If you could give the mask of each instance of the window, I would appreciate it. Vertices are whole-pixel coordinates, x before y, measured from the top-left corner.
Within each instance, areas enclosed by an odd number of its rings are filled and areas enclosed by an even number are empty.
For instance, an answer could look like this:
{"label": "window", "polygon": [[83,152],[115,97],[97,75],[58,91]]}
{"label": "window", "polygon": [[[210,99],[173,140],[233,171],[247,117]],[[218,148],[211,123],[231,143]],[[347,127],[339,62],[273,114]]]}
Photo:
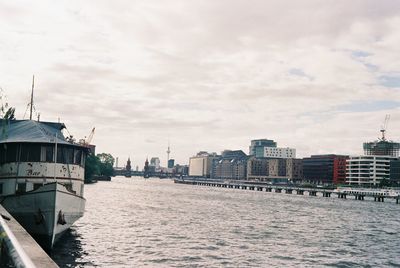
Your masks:
{"label": "window", "polygon": [[81,165],[82,166],[84,167],[85,166],[86,156],[85,154],[82,154],[82,157],[81,160],[82,158]]}
{"label": "window", "polygon": [[73,148],[70,148],[68,147],[64,149],[65,151],[66,159],[68,164],[73,164],[74,162],[74,152]]}
{"label": "window", "polygon": [[54,162],[54,146],[52,145],[45,145],[41,147],[41,159],[40,157],[41,162]]}
{"label": "window", "polygon": [[82,162],[82,150],[78,149],[75,149],[74,152],[74,164],[80,165]]}
{"label": "window", "polygon": [[23,162],[40,162],[41,151],[41,147],[40,144],[21,144],[21,150],[20,161]]}
{"label": "window", "polygon": [[62,146],[58,146],[57,149],[57,163],[72,164],[74,163],[74,149],[71,147]]}
{"label": "window", "polygon": [[6,145],[7,144],[1,144],[0,147],[0,164],[6,163],[5,162],[5,157],[6,149],[5,151]]}
{"label": "window", "polygon": [[7,163],[13,162],[17,162],[18,150],[18,145],[16,144],[4,144],[4,148],[3,146],[4,152],[4,162]]}
{"label": "window", "polygon": [[49,146],[45,146],[45,162],[54,162],[54,146],[52,145],[47,145]]}
{"label": "window", "polygon": [[65,163],[65,156],[63,152],[63,148],[62,146],[58,146],[57,149],[57,163]]}
{"label": "window", "polygon": [[3,193],[3,183],[0,183],[0,195],[4,194]]}

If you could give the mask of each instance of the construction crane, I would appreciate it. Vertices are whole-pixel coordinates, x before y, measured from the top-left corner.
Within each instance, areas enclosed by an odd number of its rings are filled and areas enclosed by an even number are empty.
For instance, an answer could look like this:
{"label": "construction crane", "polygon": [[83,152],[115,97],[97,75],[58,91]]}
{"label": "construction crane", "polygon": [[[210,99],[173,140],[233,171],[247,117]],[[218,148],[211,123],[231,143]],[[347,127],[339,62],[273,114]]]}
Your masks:
{"label": "construction crane", "polygon": [[95,132],[95,128],[94,126],[88,137],[86,138],[85,136],[85,139],[82,139],[80,140],[80,144],[84,146],[89,146],[93,138]]}
{"label": "construction crane", "polygon": [[381,128],[380,132],[382,133],[382,137],[381,139],[382,141],[386,141],[385,133],[390,119],[390,115],[388,113],[385,118],[384,123],[381,127]]}

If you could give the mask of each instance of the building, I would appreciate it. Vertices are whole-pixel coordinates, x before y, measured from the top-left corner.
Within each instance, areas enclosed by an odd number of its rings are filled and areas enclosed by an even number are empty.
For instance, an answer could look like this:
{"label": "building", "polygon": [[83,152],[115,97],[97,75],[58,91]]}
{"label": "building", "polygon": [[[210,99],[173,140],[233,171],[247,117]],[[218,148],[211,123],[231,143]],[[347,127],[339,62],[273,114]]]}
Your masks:
{"label": "building", "polygon": [[175,175],[187,176],[189,173],[189,166],[187,165],[180,165],[178,164],[174,166],[174,171],[173,173],[177,174]]}
{"label": "building", "polygon": [[264,180],[268,175],[269,174],[268,169],[268,163],[266,158],[257,158],[254,156],[248,159],[247,164],[247,179],[250,180]]}
{"label": "building", "polygon": [[247,179],[249,180],[268,181],[273,182],[282,181],[299,181],[303,179],[302,159],[278,158],[272,159],[251,157],[247,163]]}
{"label": "building", "polygon": [[[396,160],[398,159],[400,147],[400,143],[389,141],[385,138],[386,126],[390,117],[386,116],[384,127],[379,131],[382,133],[382,137],[378,140],[371,142],[367,142],[363,144],[364,154],[363,156],[353,156],[348,159],[346,173],[347,171],[346,181],[350,184],[369,186],[375,186],[380,184],[384,180],[394,179],[396,177],[397,169],[397,164]],[[393,172],[393,175],[390,173]]]}
{"label": "building", "polygon": [[377,141],[371,142],[367,142],[363,144],[364,153],[365,155],[386,156],[399,157],[400,143],[393,142],[387,140],[383,137],[382,139]]}
{"label": "building", "polygon": [[259,139],[257,140],[253,140],[252,139],[251,144],[249,147],[249,156],[262,157],[264,157],[264,147],[277,147],[277,143],[275,141],[266,139]]}
{"label": "building", "polygon": [[150,176],[150,170],[148,158],[146,158],[143,170],[144,172],[144,177],[147,178]]}
{"label": "building", "polygon": [[157,157],[152,157],[150,161],[150,165],[152,166],[156,166],[154,167],[158,168],[160,167],[160,159]]}
{"label": "building", "polygon": [[304,180],[310,183],[317,184],[338,184],[346,182],[346,161],[349,157],[345,155],[326,154],[328,155],[313,155],[308,158],[303,158],[303,172]]}
{"label": "building", "polygon": [[400,159],[392,159],[390,162],[390,180],[391,182],[400,186]]}
{"label": "building", "polygon": [[220,158],[216,158],[213,162],[212,174],[212,178],[219,179],[226,179],[245,180],[247,176],[247,155],[243,151],[239,150],[226,150],[222,152],[222,153]]}
{"label": "building", "polygon": [[264,153],[263,157],[270,158],[295,158],[296,156],[296,150],[291,148],[286,148],[268,147],[264,147]]}
{"label": "building", "polygon": [[203,152],[199,152],[196,156],[190,158],[189,161],[189,176],[196,177],[204,177],[209,178],[211,174],[213,160],[219,157],[216,153],[209,153],[202,151]]}
{"label": "building", "polygon": [[169,159],[168,162],[168,168],[173,168],[175,164],[175,160],[173,159]]}
{"label": "building", "polygon": [[303,181],[303,159],[290,158],[288,159],[284,159],[280,161],[286,161],[286,175],[289,180],[293,182]]}
{"label": "building", "polygon": [[347,183],[355,185],[370,186],[374,186],[379,185],[382,180],[390,180],[390,162],[396,159],[395,157],[389,156],[363,155],[365,156],[351,156],[347,161],[346,179]]}
{"label": "building", "polygon": [[220,159],[216,164],[215,169],[215,173],[213,178],[218,179],[226,179],[241,180],[245,180],[247,175],[247,163],[246,159]]}

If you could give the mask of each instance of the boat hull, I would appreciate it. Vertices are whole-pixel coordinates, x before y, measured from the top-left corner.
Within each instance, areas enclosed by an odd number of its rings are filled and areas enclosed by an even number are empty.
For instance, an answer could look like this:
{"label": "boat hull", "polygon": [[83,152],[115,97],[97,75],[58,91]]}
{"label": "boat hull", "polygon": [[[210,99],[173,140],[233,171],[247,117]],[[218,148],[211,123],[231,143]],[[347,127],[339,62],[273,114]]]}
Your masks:
{"label": "boat hull", "polygon": [[86,200],[83,198],[70,192],[62,185],[58,183],[48,183],[36,190],[17,195],[8,196],[4,197],[2,204],[8,211],[36,240],[44,249],[51,250],[56,242],[67,229],[77,220],[83,216]]}

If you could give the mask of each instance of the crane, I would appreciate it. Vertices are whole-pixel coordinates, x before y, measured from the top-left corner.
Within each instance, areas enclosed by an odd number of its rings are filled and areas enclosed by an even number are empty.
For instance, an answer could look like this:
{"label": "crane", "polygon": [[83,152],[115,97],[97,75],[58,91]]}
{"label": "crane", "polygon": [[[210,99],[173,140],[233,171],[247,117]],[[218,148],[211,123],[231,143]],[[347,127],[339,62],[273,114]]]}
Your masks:
{"label": "crane", "polygon": [[88,137],[85,142],[88,146],[90,144],[93,138],[95,132],[95,128],[94,126],[90,134],[89,133],[89,137]]}
{"label": "crane", "polygon": [[95,132],[95,128],[94,126],[88,137],[86,138],[85,136],[85,139],[80,139],[80,144],[84,146],[86,146],[90,145],[91,142],[93,138]]}
{"label": "crane", "polygon": [[380,132],[382,133],[382,137],[381,139],[382,141],[386,141],[385,133],[390,119],[390,114],[387,114],[385,118],[384,123],[381,127],[381,128]]}

